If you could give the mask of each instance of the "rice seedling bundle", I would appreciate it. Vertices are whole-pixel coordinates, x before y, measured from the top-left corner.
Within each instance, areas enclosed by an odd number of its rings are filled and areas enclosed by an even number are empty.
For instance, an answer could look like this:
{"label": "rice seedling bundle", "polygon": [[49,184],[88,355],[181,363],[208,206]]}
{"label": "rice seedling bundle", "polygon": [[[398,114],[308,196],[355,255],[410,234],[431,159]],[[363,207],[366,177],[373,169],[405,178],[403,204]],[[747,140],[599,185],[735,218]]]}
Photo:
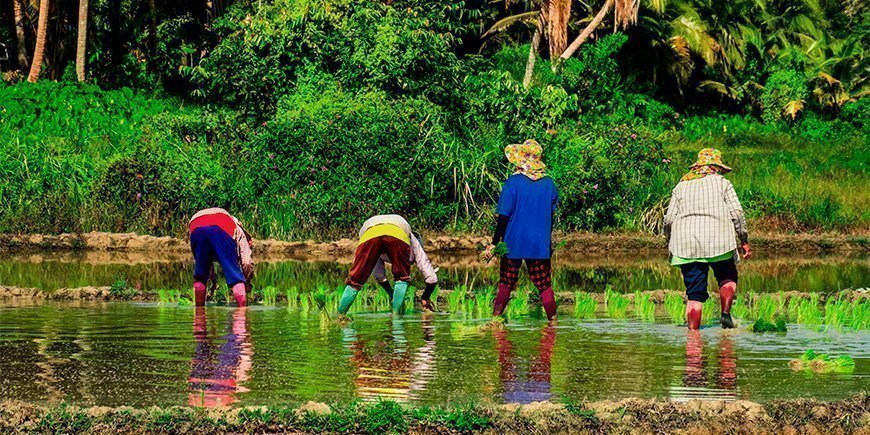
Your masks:
{"label": "rice seedling bundle", "polygon": [[625,318],[628,307],[631,302],[629,298],[614,291],[610,285],[608,285],[605,291],[605,304],[608,315],[613,318]]}
{"label": "rice seedling bundle", "polygon": [[634,295],[635,315],[644,321],[651,322],[655,320],[655,304],[651,299],[650,295],[643,295],[637,290]]}
{"label": "rice seedling bundle", "polygon": [[800,358],[791,360],[789,366],[794,370],[808,370],[817,373],[829,373],[833,372],[840,373],[850,373],[854,371],[855,367],[855,363],[851,356],[847,355],[842,355],[835,358],[825,354],[818,354],[811,350],[807,350]]}
{"label": "rice seedling bundle", "polygon": [[595,298],[587,293],[577,291],[575,294],[575,316],[581,319],[590,319],[595,317],[595,313],[598,307],[598,303]]}
{"label": "rice seedling bundle", "polygon": [[685,304],[681,295],[670,293],[665,297],[665,310],[673,323],[676,324],[681,324],[685,323]]}

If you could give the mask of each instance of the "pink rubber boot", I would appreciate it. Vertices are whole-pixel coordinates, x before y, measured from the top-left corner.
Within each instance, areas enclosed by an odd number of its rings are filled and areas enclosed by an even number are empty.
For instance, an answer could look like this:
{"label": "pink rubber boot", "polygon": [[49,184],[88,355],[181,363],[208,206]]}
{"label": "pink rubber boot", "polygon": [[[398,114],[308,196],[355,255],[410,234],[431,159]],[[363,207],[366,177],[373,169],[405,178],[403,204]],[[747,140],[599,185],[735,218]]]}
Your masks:
{"label": "pink rubber boot", "polygon": [[700,326],[702,317],[702,310],[703,304],[697,301],[693,301],[689,300],[691,301],[687,301],[686,312],[686,316],[689,330],[698,330]]}
{"label": "pink rubber boot", "polygon": [[736,292],[736,288],[737,284],[733,281],[727,281],[719,288],[719,292],[721,305],[721,311],[724,313],[730,313],[731,306]]}
{"label": "pink rubber boot", "polygon": [[204,306],[206,299],[206,286],[201,282],[198,281],[194,283],[194,288],[195,306],[200,307]]}
{"label": "pink rubber boot", "polygon": [[246,288],[245,283],[236,283],[232,288],[233,294],[238,306],[241,307],[246,307]]}

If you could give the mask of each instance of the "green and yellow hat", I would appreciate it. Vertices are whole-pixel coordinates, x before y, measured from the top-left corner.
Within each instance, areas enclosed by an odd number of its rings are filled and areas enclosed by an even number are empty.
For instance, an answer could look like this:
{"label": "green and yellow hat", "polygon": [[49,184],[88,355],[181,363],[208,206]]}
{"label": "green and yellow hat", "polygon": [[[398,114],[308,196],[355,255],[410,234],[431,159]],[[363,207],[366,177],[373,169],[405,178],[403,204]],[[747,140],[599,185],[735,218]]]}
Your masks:
{"label": "green and yellow hat", "polygon": [[697,168],[705,166],[716,166],[724,172],[728,172],[733,171],[731,167],[725,165],[722,160],[722,152],[714,148],[705,148],[699,151],[697,159],[691,166],[690,168]]}

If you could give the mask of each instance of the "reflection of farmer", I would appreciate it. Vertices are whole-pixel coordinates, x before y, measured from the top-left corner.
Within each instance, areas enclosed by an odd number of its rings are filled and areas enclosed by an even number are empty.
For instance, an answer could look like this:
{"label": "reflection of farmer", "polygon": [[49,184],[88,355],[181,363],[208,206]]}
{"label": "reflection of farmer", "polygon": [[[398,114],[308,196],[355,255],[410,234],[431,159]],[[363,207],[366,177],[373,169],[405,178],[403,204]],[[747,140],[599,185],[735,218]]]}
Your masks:
{"label": "reflection of farmer", "polygon": [[678,400],[701,399],[730,400],[736,399],[736,358],[734,354],[732,341],[726,336],[721,337],[719,344],[719,368],[716,374],[715,388],[711,388],[707,379],[705,359],[703,353],[703,340],[700,331],[690,330],[687,335],[685,372],[683,382],[683,388],[675,390],[674,399]]}
{"label": "reflection of farmer", "polygon": [[[378,282],[391,297],[393,312],[399,312],[403,306],[410,276],[411,264],[415,262],[425,278],[426,287],[421,299],[425,310],[432,306],[429,299],[437,284],[437,276],[424,250],[418,234],[413,233],[407,221],[399,215],[379,215],[366,220],[359,232],[360,238],[355,254],[355,258],[346,281],[347,285],[340,301],[339,311],[342,315],[348,311],[360,289],[373,271]],[[386,277],[385,262],[389,262],[395,281],[395,289],[391,288]]]}
{"label": "reflection of farmer", "polygon": [[500,379],[504,393],[504,399],[506,403],[516,403],[525,404],[540,401],[547,401],[551,399],[551,359],[556,336],[554,325],[549,325],[543,329],[539,344],[538,355],[529,365],[529,369],[525,381],[523,381],[521,371],[517,366],[512,344],[508,338],[508,332],[504,330],[494,332],[497,343],[500,368]]}
{"label": "reflection of farmer", "polygon": [[504,152],[511,164],[515,165],[516,171],[504,184],[499,198],[497,210],[498,218],[495,236],[484,253],[484,258],[488,260],[492,257],[495,246],[503,239],[509,251],[501,258],[499,287],[494,302],[493,316],[498,316],[502,314],[518,281],[520,267],[525,260],[532,281],[539,291],[542,304],[549,320],[556,316],[556,304],[551,282],[551,237],[553,216],[558,200],[557,189],[552,179],[545,174],[545,165],[541,160],[543,148],[535,141],[530,139],[521,144],[508,145]]}
{"label": "reflection of farmer", "polygon": [[741,248],[744,258],[749,258],[752,252],[749,244],[746,222],[742,208],[731,183],[721,175],[732,170],[723,164],[720,151],[706,147],[699,152],[698,159],[673,190],[666,216],[664,218],[664,230],[668,239],[672,265],[680,267],[686,288],[687,300],[686,315],[689,329],[696,329],[700,326],[703,302],[708,299],[707,286],[708,271],[712,269],[718,282],[721,305],[721,315],[720,322],[723,328],[734,328],[730,312],[738,280],[735,231],[741,242]]}
{"label": "reflection of farmer", "polygon": [[206,407],[231,405],[235,400],[235,393],[246,391],[240,384],[247,380],[252,364],[253,351],[247,329],[245,309],[237,308],[233,313],[229,333],[222,338],[227,341],[216,351],[207,333],[205,308],[196,308],[194,320],[194,334],[196,345],[189,381],[190,391],[189,405],[194,406],[202,406]]}
{"label": "reflection of farmer", "polygon": [[251,253],[251,239],[238,220],[223,209],[211,208],[197,212],[189,222],[191,248],[195,259],[194,282],[195,301],[197,306],[203,306],[206,298],[206,288],[205,283],[213,273],[213,263],[217,260],[220,264],[227,284],[231,289],[239,306],[246,306],[246,291],[250,291],[250,280],[253,275],[254,269]]}
{"label": "reflection of farmer", "polygon": [[415,399],[417,394],[425,389],[428,382],[434,374],[435,349],[434,328],[430,319],[424,316],[422,323],[425,345],[412,353],[409,348],[407,339],[405,335],[404,322],[397,320],[392,321],[392,334],[389,341],[369,343],[358,339],[351,328],[346,329],[352,354],[350,361],[356,373],[355,384],[359,396],[364,399],[388,399],[402,402]]}

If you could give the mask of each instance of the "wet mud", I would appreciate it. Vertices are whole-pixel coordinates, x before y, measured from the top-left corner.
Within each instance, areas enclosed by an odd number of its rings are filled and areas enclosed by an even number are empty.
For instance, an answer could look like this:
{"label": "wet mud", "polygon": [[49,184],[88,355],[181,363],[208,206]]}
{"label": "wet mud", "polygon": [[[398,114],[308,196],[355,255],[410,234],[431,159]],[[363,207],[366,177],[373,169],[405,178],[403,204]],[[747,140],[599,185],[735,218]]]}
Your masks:
{"label": "wet mud", "polygon": [[870,434],[870,396],[863,394],[843,401],[823,402],[802,399],[758,403],[746,401],[691,401],[680,403],[637,399],[565,404],[538,402],[526,405],[478,405],[462,408],[415,408],[393,403],[330,405],[312,402],[296,407],[202,408],[179,407],[161,408],[46,406],[16,401],[0,402],[0,433],[35,433],[82,432],[102,434],[121,433],[379,433],[385,432],[423,434],[474,433],[488,434],[649,433],[706,434],[731,433],[772,434]]}

